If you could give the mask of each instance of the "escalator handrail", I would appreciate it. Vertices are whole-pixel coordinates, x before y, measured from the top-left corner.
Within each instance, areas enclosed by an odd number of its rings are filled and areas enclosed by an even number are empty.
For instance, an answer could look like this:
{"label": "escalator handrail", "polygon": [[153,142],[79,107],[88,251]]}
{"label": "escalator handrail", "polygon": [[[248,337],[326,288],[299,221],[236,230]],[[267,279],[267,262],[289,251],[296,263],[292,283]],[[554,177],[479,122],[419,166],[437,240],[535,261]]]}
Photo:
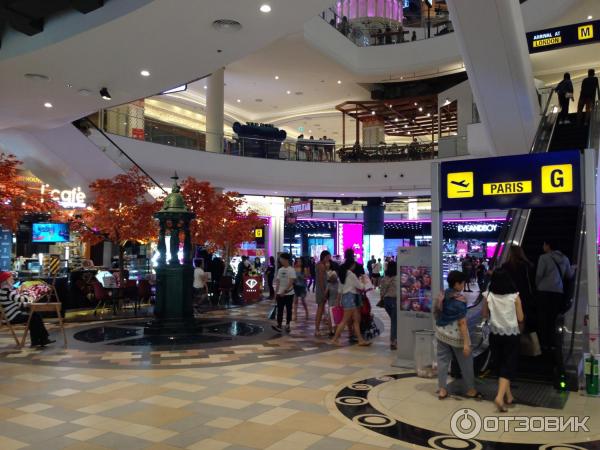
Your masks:
{"label": "escalator handrail", "polygon": [[103,136],[107,140],[116,148],[118,149],[120,153],[124,156],[138,169],[153,183],[160,189],[161,189],[164,194],[168,194],[168,192],[147,172],[137,163],[114,141],[100,128],[92,121],[87,116],[82,120],[84,120]]}

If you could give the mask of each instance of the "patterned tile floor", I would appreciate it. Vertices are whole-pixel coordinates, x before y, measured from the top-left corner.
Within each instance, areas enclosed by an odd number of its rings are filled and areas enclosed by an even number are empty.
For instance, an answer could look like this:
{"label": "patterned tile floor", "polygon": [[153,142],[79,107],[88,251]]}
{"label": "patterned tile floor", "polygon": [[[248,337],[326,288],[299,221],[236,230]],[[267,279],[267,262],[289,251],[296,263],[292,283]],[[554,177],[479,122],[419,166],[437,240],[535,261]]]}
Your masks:
{"label": "patterned tile floor", "polygon": [[[302,352],[283,350],[272,359],[243,361],[238,359],[218,364],[197,364],[193,367],[179,367],[172,363],[159,370],[152,366],[122,366],[114,352],[105,352],[103,363],[96,365],[96,359],[84,366],[83,360],[75,363],[57,350],[48,351],[48,360],[36,360],[27,350],[21,359],[5,349],[0,358],[0,450],[33,449],[45,450],[62,449],[85,450],[124,449],[176,450],[240,450],[257,449],[280,450],[360,450],[433,448],[416,446],[372,431],[340,414],[335,402],[339,392],[356,381],[403,371],[390,366],[394,360],[383,334],[370,348],[346,347]],[[429,391],[431,380],[424,380],[426,395],[408,382],[398,388],[390,381],[367,397],[394,417],[412,416],[428,425],[427,416],[431,416],[431,427],[452,405],[458,409],[465,405],[451,398],[444,405],[444,411],[437,413],[437,401]],[[403,407],[403,396],[411,394],[416,389],[423,397],[409,399],[412,406]],[[251,308],[234,312],[245,317],[253,313]],[[255,315],[263,314],[267,305],[254,307]],[[312,335],[311,324],[303,324],[308,335]],[[0,339],[6,346],[7,335],[3,332]],[[386,316],[378,309],[377,314],[384,321]],[[294,333],[299,335],[302,327],[299,323]],[[466,448],[460,440],[455,448]],[[294,335],[280,339],[294,341]],[[491,403],[485,402],[486,408],[492,411]],[[578,403],[574,408],[584,408],[585,404]],[[310,348],[303,343],[297,347]],[[128,361],[136,358],[122,356]]]}

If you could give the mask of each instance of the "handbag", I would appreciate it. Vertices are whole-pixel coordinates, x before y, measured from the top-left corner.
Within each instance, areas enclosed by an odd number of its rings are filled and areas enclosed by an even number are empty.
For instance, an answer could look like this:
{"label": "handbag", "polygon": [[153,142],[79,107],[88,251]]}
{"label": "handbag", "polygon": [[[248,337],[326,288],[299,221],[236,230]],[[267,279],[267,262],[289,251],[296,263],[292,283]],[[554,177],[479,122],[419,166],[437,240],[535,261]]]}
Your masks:
{"label": "handbag", "polygon": [[529,333],[524,333],[520,335],[520,351],[522,355],[527,356],[533,356],[531,357],[540,356],[542,353],[541,348],[538,336],[536,332],[531,332]]}
{"label": "handbag", "polygon": [[272,308],[268,316],[268,319],[271,320],[275,320],[277,312],[277,306],[275,303]]}
{"label": "handbag", "polygon": [[338,325],[341,323],[343,319],[344,311],[342,307],[338,305],[331,308],[331,317],[333,321],[334,325]]}

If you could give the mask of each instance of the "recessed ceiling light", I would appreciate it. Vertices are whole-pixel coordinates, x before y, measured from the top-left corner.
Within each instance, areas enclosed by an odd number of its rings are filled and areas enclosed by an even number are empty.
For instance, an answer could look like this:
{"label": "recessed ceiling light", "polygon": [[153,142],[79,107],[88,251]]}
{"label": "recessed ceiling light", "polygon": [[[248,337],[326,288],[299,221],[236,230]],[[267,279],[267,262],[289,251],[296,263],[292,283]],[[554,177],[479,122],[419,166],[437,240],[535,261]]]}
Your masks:
{"label": "recessed ceiling light", "polygon": [[82,89],[78,90],[78,93],[83,96],[89,96],[91,94],[91,90],[87,89]]}
{"label": "recessed ceiling light", "polygon": [[402,195],[403,193],[402,192],[398,192],[398,195]]}
{"label": "recessed ceiling light", "polygon": [[290,89],[289,91],[288,89],[286,92],[287,95],[290,95],[291,93]]}
{"label": "recessed ceiling light", "polygon": [[422,109],[424,108],[420,107],[417,109],[421,112],[424,110]]}
{"label": "recessed ceiling light", "polygon": [[44,102],[44,107],[48,108],[52,108],[53,107],[52,103],[48,102],[46,102],[45,104]]}
{"label": "recessed ceiling light", "polygon": [[[215,30],[226,32],[236,32],[242,29],[242,25],[238,21],[230,19],[220,19],[213,21],[212,25]],[[217,52],[221,52],[223,50],[218,49]]]}
{"label": "recessed ceiling light", "polygon": [[431,113],[427,113],[427,117],[430,117],[431,115]]}
{"label": "recessed ceiling light", "polygon": [[150,72],[149,71],[144,69],[140,71],[140,75],[144,77],[148,77],[150,76]]}
{"label": "recessed ceiling light", "polygon": [[23,77],[33,80],[44,81],[48,81],[51,79],[47,76],[42,74],[34,73],[27,73],[23,75],[25,76]]}
{"label": "recessed ceiling light", "polygon": [[414,102],[414,106],[418,106],[418,102]]}
{"label": "recessed ceiling light", "polygon": [[337,80],[337,83],[338,85],[343,83],[342,82],[341,80]]}
{"label": "recessed ceiling light", "polygon": [[405,129],[409,127],[408,126],[406,123],[404,126]]}
{"label": "recessed ceiling light", "polygon": [[207,85],[205,85],[202,87],[206,90],[207,89]]}
{"label": "recessed ceiling light", "polygon": [[277,75],[275,75],[274,79],[277,80],[279,80],[279,76]]}
{"label": "recessed ceiling light", "polygon": [[268,4],[264,4],[259,7],[261,8],[259,8],[262,13],[267,13],[271,12],[272,9],[270,5]]}
{"label": "recessed ceiling light", "polygon": [[278,194],[278,191],[274,191],[275,194]]}
{"label": "recessed ceiling light", "polygon": [[409,131],[406,133],[409,135],[412,133]]}
{"label": "recessed ceiling light", "polygon": [[342,193],[339,195],[343,196],[346,194]]}
{"label": "recessed ceiling light", "polygon": [[372,111],[371,114],[374,115],[375,115],[375,111]]}
{"label": "recessed ceiling light", "polygon": [[593,18],[593,16],[592,15],[588,15],[587,20],[592,20]]}
{"label": "recessed ceiling light", "polygon": [[312,133],[312,130],[308,130],[309,133]]}
{"label": "recessed ceiling light", "polygon": [[241,99],[236,99],[237,104],[238,103],[241,103]]}
{"label": "recessed ceiling light", "polygon": [[398,122],[400,120],[396,117],[394,120],[394,122]]}

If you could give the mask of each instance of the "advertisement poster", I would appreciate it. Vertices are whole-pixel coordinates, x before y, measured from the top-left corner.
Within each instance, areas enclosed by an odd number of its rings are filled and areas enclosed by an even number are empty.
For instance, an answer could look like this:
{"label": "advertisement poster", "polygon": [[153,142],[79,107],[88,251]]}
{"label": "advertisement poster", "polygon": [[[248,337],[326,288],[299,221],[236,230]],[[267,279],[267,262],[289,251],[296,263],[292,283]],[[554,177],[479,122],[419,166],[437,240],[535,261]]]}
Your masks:
{"label": "advertisement poster", "polygon": [[399,285],[400,293],[399,297],[400,303],[399,313],[416,317],[430,317],[432,309],[431,270],[431,249],[424,247],[402,247],[398,249],[398,259]]}
{"label": "advertisement poster", "polygon": [[363,223],[340,223],[338,227],[338,254],[343,256],[345,250],[351,248],[354,250],[355,258],[358,264],[363,264]]}
{"label": "advertisement poster", "polygon": [[34,223],[32,226],[32,241],[35,243],[50,243],[69,242],[69,225],[65,223]]}

